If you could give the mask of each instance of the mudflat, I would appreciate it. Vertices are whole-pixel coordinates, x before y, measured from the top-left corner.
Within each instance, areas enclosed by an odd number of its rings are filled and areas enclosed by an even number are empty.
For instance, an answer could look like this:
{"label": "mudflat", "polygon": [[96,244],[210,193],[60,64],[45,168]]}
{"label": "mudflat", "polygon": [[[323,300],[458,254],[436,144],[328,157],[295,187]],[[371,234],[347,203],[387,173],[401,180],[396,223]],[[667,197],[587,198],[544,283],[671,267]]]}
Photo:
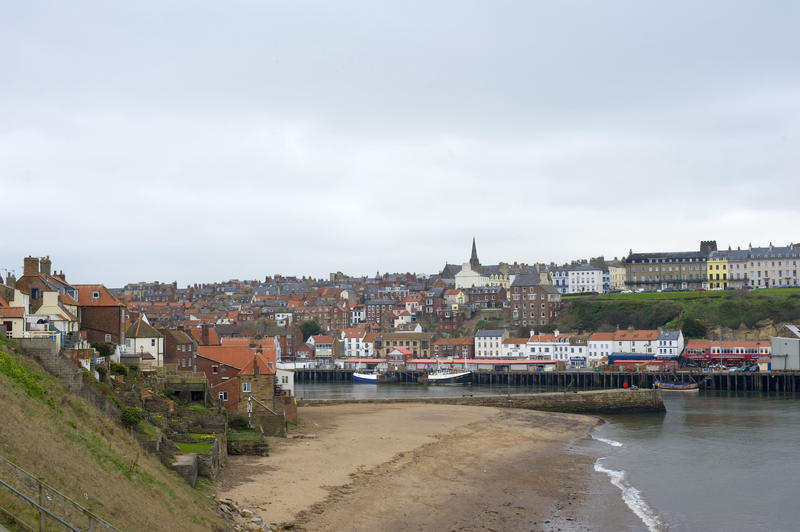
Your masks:
{"label": "mudflat", "polygon": [[422,404],[346,404],[329,406],[300,408],[301,425],[293,433],[312,437],[271,440],[270,457],[230,457],[218,483],[218,496],[231,498],[242,505],[260,509],[269,523],[293,523],[296,528],[310,530],[508,530],[605,529],[606,519],[613,511],[614,529],[636,528],[636,521],[613,492],[604,490],[601,510],[597,498],[590,498],[593,457],[567,451],[569,442],[585,437],[598,420],[589,416],[482,407]]}

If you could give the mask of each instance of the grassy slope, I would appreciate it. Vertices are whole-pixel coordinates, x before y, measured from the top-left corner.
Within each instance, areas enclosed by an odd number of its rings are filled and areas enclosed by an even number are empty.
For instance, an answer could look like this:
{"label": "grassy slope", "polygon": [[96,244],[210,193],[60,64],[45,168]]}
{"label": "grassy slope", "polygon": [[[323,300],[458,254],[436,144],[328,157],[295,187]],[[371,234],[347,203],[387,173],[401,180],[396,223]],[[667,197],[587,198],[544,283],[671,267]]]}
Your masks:
{"label": "grassy slope", "polygon": [[771,319],[775,322],[788,321],[800,318],[800,289],[789,288],[746,291],[724,291],[612,294],[596,296],[565,296],[559,324],[562,330],[586,329],[591,330],[611,330],[617,326],[621,327],[654,328],[660,326],[678,327],[683,318],[690,317],[698,319],[708,326],[722,326],[737,329],[742,323],[751,328],[764,319]]}
{"label": "grassy slope", "polygon": [[[131,435],[80,398],[69,393],[60,383],[29,358],[16,352],[11,344],[0,338],[0,403],[2,407],[2,422],[0,426],[0,454],[57,489],[121,530],[216,530],[225,524],[215,515],[211,490],[193,490],[186,482],[151,455],[146,455]],[[0,491],[0,502],[7,503],[10,498]]]}

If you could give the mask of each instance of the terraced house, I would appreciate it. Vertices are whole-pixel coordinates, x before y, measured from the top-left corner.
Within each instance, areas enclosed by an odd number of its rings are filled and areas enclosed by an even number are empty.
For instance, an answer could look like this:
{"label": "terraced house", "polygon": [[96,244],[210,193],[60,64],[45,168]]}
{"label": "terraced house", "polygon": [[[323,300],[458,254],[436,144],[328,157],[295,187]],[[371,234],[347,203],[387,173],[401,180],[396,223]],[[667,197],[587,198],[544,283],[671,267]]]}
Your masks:
{"label": "terraced house", "polygon": [[707,287],[707,263],[710,253],[717,250],[716,241],[702,241],[699,251],[640,253],[630,252],[625,261],[625,270],[626,286],[630,289],[651,291],[669,289],[677,290],[694,289],[703,289]]}

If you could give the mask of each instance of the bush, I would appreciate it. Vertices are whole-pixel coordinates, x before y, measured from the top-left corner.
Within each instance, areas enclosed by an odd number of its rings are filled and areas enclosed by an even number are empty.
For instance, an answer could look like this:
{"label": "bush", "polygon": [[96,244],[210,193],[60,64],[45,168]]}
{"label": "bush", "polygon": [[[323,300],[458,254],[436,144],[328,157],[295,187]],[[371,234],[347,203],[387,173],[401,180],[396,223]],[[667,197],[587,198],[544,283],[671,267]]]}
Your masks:
{"label": "bush", "polygon": [[104,381],[108,372],[108,371],[106,367],[107,366],[99,365],[95,367],[95,371],[97,371],[101,381]]}
{"label": "bush", "polygon": [[116,348],[115,344],[111,343],[101,342],[96,342],[91,344],[91,347],[95,349],[101,357],[106,357],[110,356],[114,354]]}
{"label": "bush", "polygon": [[126,376],[128,375],[128,371],[127,367],[121,364],[117,363],[112,360],[110,363],[111,372],[114,374]]}
{"label": "bush", "polygon": [[682,327],[682,331],[685,338],[704,338],[707,333],[707,327],[702,322],[690,317],[684,319]]}
{"label": "bush", "polygon": [[134,426],[139,424],[144,418],[144,412],[140,408],[132,407],[128,407],[126,406],[121,408],[121,421],[125,427],[130,428]]}

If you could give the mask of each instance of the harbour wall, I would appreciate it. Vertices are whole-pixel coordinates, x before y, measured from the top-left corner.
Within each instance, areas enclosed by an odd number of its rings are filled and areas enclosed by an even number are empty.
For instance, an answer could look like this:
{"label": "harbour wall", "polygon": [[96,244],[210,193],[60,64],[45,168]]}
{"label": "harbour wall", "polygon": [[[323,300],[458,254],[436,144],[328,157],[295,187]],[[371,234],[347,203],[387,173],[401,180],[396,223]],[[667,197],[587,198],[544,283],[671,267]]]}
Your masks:
{"label": "harbour wall", "polygon": [[407,398],[343,399],[308,399],[298,400],[298,406],[320,406],[351,403],[369,403],[378,404],[401,403],[424,403],[498,407],[585,414],[606,414],[666,412],[660,391],[656,389],[623,389],[621,390],[608,390],[502,395],[466,395],[457,397]]}

